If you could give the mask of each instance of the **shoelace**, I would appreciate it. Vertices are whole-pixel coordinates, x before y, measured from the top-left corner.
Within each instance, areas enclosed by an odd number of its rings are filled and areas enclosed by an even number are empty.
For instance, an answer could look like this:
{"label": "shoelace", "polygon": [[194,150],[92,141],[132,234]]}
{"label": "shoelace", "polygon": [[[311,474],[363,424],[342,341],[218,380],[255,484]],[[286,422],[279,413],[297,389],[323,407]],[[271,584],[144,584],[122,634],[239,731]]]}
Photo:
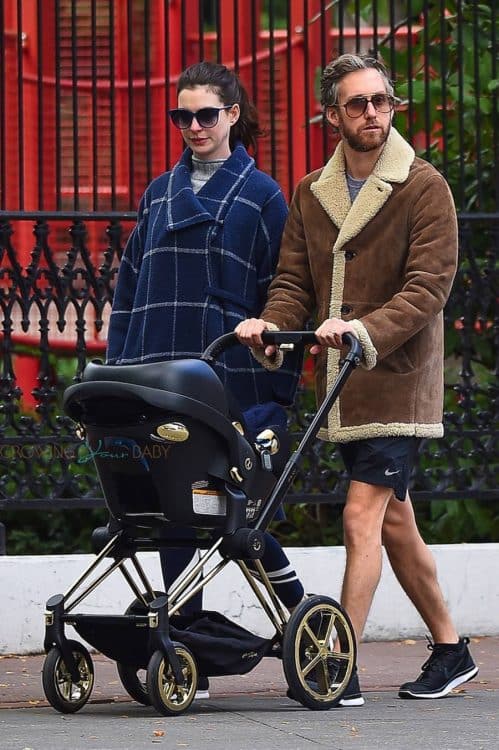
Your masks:
{"label": "shoelace", "polygon": [[443,659],[447,655],[455,654],[456,653],[455,649],[449,648],[444,644],[434,644],[426,635],[427,641],[428,639],[427,649],[432,652],[430,656],[421,668],[423,672],[434,671],[445,671],[445,664],[443,663]]}

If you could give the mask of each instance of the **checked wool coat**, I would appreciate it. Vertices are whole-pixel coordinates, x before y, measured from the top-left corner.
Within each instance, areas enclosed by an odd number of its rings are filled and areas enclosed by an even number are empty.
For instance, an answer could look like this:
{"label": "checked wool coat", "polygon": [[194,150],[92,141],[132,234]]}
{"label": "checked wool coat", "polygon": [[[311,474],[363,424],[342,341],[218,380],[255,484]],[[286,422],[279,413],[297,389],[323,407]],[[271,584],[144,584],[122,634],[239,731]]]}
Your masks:
{"label": "checked wool coat", "polygon": [[[183,358],[197,358],[217,336],[233,331],[239,322],[247,317],[259,316],[265,302],[268,286],[275,271],[282,231],[287,215],[286,202],[277,183],[255,167],[254,161],[240,143],[198,193],[193,192],[190,175],[192,167],[191,150],[187,149],[173,169],[155,179],[148,187],[140,203],[137,224],[129,239],[121,262],[109,328],[107,358],[109,364],[131,364]],[[300,356],[289,357],[282,371],[268,374],[244,346],[235,346],[227,351],[217,365],[217,373],[230,389],[242,410],[267,402],[289,405],[293,400],[301,365]]]}

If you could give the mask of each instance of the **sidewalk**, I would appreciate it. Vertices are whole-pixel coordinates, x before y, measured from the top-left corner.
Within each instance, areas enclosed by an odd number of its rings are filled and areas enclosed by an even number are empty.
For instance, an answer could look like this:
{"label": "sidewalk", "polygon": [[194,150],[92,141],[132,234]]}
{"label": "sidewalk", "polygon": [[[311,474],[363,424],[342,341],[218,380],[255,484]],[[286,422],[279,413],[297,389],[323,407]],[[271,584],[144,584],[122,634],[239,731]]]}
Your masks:
{"label": "sidewalk", "polygon": [[[358,662],[362,692],[383,692],[396,693],[400,684],[418,675],[422,664],[428,656],[425,640],[407,640],[398,642],[374,642],[361,644]],[[43,693],[40,675],[44,655],[28,656],[0,656],[0,709],[36,707],[48,706]],[[279,659],[266,658],[251,673],[241,676],[214,677],[210,679],[210,695],[214,698],[239,695],[254,696],[285,696],[287,687]],[[477,679],[458,688],[457,692],[472,695],[484,691],[499,691],[499,637],[472,638],[471,645],[472,654],[480,669]],[[99,654],[92,654],[95,672],[95,684],[89,703],[131,702],[130,698],[120,683],[114,662]]]}

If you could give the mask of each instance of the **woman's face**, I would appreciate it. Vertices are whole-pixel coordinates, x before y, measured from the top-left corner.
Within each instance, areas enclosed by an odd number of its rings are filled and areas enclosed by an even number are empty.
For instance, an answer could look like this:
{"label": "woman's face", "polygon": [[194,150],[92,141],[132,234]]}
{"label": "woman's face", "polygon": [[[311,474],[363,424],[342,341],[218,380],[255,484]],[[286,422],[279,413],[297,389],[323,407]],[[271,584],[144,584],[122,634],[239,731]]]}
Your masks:
{"label": "woman's face", "polygon": [[[216,125],[208,128],[200,126],[195,116],[190,126],[181,131],[186,145],[190,147],[197,158],[204,160],[226,159],[230,155],[229,138],[231,126],[239,119],[239,104],[235,105],[229,109],[220,110]],[[178,93],[178,107],[194,113],[206,107],[217,108],[225,106],[219,96],[207,86],[197,86],[193,88],[184,89]]]}

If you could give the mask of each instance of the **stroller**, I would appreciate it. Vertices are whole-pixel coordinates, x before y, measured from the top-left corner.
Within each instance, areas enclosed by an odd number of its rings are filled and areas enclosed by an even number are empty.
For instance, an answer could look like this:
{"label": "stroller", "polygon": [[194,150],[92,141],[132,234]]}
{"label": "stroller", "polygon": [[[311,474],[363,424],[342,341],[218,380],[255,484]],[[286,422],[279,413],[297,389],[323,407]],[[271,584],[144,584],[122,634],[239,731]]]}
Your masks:
{"label": "stroller", "polygon": [[[66,593],[52,596],[46,604],[44,649],[47,654],[41,674],[46,699],[63,714],[77,712],[88,701],[95,681],[92,660],[84,645],[65,636],[65,626],[70,624],[85,641],[116,662],[121,683],[132,698],[164,715],[178,715],[188,709],[195,696],[199,674],[209,676],[248,673],[265,655],[281,659],[291,695],[309,709],[328,709],[338,704],[348,684],[356,662],[356,641],[348,615],[334,599],[326,596],[309,596],[289,616],[280,602],[261,563],[265,531],[297,474],[299,459],[314,438],[346,380],[359,361],[363,351],[355,336],[343,337],[348,349],[337,379],[280,475],[275,468],[284,436],[269,428],[250,443],[230,409],[224,389],[212,366],[225,349],[239,343],[234,333],[215,340],[199,358],[117,367],[91,361],[84,370],[82,382],[68,388],[64,395],[64,410],[77,424],[93,456],[111,518],[109,525],[93,530],[92,542],[96,557]],[[236,563],[276,631],[272,638],[260,638],[216,612],[202,611],[191,617],[182,614],[183,605],[232,561]],[[192,527],[200,537],[201,558],[168,594],[154,591],[136,554],[172,545],[165,532],[170,527]],[[124,576],[135,598],[123,615],[87,614],[74,611],[81,602],[117,569]],[[266,332],[263,340],[288,349],[316,341],[313,332]],[[260,580],[259,585],[251,573],[248,560]]]}

